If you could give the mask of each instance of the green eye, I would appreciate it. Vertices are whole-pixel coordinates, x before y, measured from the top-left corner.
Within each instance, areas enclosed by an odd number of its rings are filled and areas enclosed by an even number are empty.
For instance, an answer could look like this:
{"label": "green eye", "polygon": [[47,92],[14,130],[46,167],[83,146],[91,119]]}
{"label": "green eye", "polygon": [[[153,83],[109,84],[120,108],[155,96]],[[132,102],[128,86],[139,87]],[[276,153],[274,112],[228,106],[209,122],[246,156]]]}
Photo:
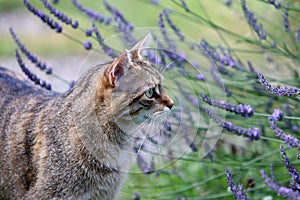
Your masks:
{"label": "green eye", "polygon": [[146,90],[144,94],[146,95],[146,97],[150,98],[150,99],[154,97],[155,93],[154,88],[153,88]]}

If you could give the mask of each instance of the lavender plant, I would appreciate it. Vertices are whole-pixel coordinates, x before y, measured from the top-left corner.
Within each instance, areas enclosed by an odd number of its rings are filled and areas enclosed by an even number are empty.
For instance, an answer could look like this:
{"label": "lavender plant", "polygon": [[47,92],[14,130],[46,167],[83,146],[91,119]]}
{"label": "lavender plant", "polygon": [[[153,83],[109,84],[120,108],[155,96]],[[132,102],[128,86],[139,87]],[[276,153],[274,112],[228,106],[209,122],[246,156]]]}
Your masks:
{"label": "lavender plant", "polygon": [[[299,20],[300,8],[296,1],[281,0],[214,0],[205,2],[177,0],[166,1],[134,1],[134,3],[119,3],[112,1],[97,2],[73,0],[69,2],[41,0],[37,1],[23,0],[24,7],[62,38],[73,41],[77,48],[103,56],[116,57],[120,51],[133,45],[141,37],[150,31],[154,45],[145,50],[145,58],[151,62],[166,76],[166,85],[176,100],[176,106],[163,130],[152,133],[143,130],[146,137],[136,135],[133,151],[136,155],[136,165],[132,167],[132,172],[142,173],[131,173],[122,191],[120,199],[261,199],[269,197],[276,198],[300,199],[300,183],[298,169],[300,153],[299,127],[299,75],[300,35]],[[10,32],[19,50],[15,50],[16,59],[22,70],[30,80],[44,88],[56,90],[51,85],[34,74],[19,53],[24,54],[31,63],[50,76],[56,76],[54,67],[50,67],[29,50],[31,45],[27,41],[21,42],[22,34],[17,32],[17,27],[11,27]],[[238,184],[234,184],[231,169]],[[268,171],[271,164],[273,168],[268,176]],[[210,12],[212,8],[222,12]],[[144,28],[154,25],[158,28]],[[64,81],[71,86],[75,83]]]}

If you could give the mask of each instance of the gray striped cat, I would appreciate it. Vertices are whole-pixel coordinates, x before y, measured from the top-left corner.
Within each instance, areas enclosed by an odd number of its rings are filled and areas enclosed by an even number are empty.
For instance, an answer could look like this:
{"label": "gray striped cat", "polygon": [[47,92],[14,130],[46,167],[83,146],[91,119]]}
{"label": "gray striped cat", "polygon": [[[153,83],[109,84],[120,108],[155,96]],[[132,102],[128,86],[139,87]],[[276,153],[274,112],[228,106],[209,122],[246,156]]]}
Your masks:
{"label": "gray striped cat", "polygon": [[165,93],[163,85],[163,76],[148,62],[143,59],[140,53],[146,39],[144,38],[129,51],[125,50],[114,60],[106,64],[98,66],[88,71],[76,84],[72,89],[64,94],[57,94],[45,91],[28,82],[19,75],[0,67],[0,199],[116,199],[124,178],[125,173],[128,167],[127,155],[131,144],[131,138],[141,125],[153,119],[157,120],[168,114],[173,105],[173,100]]}

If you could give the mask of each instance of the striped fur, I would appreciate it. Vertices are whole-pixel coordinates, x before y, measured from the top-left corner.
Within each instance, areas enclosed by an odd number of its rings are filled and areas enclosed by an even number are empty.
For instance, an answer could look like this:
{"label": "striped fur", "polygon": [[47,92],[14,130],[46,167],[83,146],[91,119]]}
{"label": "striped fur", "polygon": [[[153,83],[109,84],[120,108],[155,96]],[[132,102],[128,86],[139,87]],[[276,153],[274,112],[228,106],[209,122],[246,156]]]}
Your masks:
{"label": "striped fur", "polygon": [[[140,119],[151,117],[154,113],[163,111],[172,107],[173,103],[164,91],[162,86],[163,76],[139,57],[139,50],[133,49],[130,53],[122,54],[112,62],[93,68],[84,75],[71,90],[64,94],[58,94],[43,90],[26,81],[20,76],[4,68],[0,68],[0,179],[0,199],[105,199],[110,200],[116,198],[129,165],[128,158],[131,134],[135,131]],[[155,98],[147,99],[147,106],[142,105],[146,100],[144,92],[153,86],[159,94]]]}

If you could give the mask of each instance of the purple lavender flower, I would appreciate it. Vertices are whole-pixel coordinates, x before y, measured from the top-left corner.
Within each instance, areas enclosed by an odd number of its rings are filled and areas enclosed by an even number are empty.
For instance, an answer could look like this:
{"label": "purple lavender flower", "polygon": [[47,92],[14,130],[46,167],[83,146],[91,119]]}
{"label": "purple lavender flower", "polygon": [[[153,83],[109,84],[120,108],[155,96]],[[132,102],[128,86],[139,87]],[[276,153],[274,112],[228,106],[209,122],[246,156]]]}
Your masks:
{"label": "purple lavender flower", "polygon": [[283,14],[283,22],[285,29],[286,32],[290,32],[290,26],[288,16],[289,7],[289,3],[286,3],[286,4]]}
{"label": "purple lavender flower", "polygon": [[[286,118],[285,120],[285,124],[286,128],[291,128],[292,132],[295,133],[298,131],[298,126],[293,124],[291,120],[292,119]],[[288,116],[292,116],[291,109],[289,105],[287,105],[286,108],[286,115]]]}
{"label": "purple lavender flower", "polygon": [[284,112],[279,109],[274,109],[274,112],[272,114],[273,119],[276,121],[281,121],[283,119],[283,115],[285,115],[282,113]]}
{"label": "purple lavender flower", "polygon": [[200,42],[200,46],[199,47],[200,51],[206,55],[216,63],[214,64],[220,64],[216,66],[218,66],[221,73],[223,71],[225,75],[227,72],[228,71],[224,69],[223,66],[229,66],[233,68],[237,68],[238,69],[242,67],[242,64],[234,60],[234,59],[231,55],[230,49],[227,49],[227,51],[221,46],[219,44],[218,48],[212,47],[206,40],[202,39]]}
{"label": "purple lavender flower", "polygon": [[241,104],[237,105],[231,104],[224,101],[212,99],[213,98],[208,98],[205,94],[201,93],[200,94],[200,95],[203,101],[215,107],[217,107],[228,111],[231,112],[235,113],[236,115],[240,115],[243,117],[250,117],[253,115],[254,111],[253,107],[249,105],[245,105]]}
{"label": "purple lavender flower", "polygon": [[27,9],[31,12],[38,17],[52,29],[56,30],[57,33],[61,33],[62,32],[62,28],[61,24],[60,24],[52,19],[41,11],[36,8],[30,4],[28,0],[23,0],[23,2]]}
{"label": "purple lavender flower", "polygon": [[232,5],[232,0],[225,0],[225,5],[229,7]]}
{"label": "purple lavender flower", "polygon": [[241,0],[242,8],[245,16],[248,22],[248,23],[256,33],[259,37],[261,40],[265,40],[267,36],[264,30],[263,29],[263,25],[257,23],[257,19],[255,18],[254,13],[249,10],[246,4],[246,0]]}
{"label": "purple lavender flower", "polygon": [[92,23],[92,30],[95,34],[98,42],[101,43],[103,43],[104,39],[101,35],[100,32],[96,26],[95,23]]}
{"label": "purple lavender flower", "polygon": [[15,50],[16,56],[16,58],[19,65],[21,69],[29,79],[37,85],[38,85],[48,90],[51,90],[51,85],[47,83],[45,82],[47,81],[42,80],[39,78],[28,69],[25,65],[17,49]]}
{"label": "purple lavender flower", "polygon": [[[105,44],[104,43],[104,39],[101,35],[99,30],[94,22],[92,22],[92,28],[86,30],[86,36],[89,37],[94,33],[98,42],[98,43],[102,48],[106,55],[110,56],[110,57],[114,58],[118,56],[118,53],[107,45]],[[90,46],[88,42],[84,42],[83,44],[86,49]]]}
{"label": "purple lavender flower", "polygon": [[149,0],[152,4],[159,5],[160,0]]}
{"label": "purple lavender flower", "polygon": [[46,63],[39,60],[37,56],[29,51],[25,46],[19,39],[12,28],[9,29],[12,37],[19,48],[33,64],[41,70],[46,72],[46,74],[52,74],[52,68],[47,67]]}
{"label": "purple lavender flower", "polygon": [[146,162],[144,158],[142,157],[141,153],[138,153],[137,156],[137,161],[138,167],[142,170],[144,174],[149,174],[154,172],[155,170],[154,162],[153,158],[150,164]]}
{"label": "purple lavender flower", "polygon": [[280,185],[275,181],[270,178],[264,171],[265,170],[261,170],[260,172],[262,176],[262,178],[267,186],[271,189],[275,191],[276,191],[278,196],[288,197],[288,199],[293,200],[298,200],[300,195],[300,192],[294,190],[286,187],[284,187]]}
{"label": "purple lavender flower", "polygon": [[276,4],[274,4],[275,8],[277,9],[281,8],[281,4],[282,6],[281,1],[277,1],[279,2]]}
{"label": "purple lavender flower", "polygon": [[53,4],[57,4],[59,1],[60,0],[52,0]]}
{"label": "purple lavender flower", "polygon": [[137,191],[136,193],[135,191],[133,200],[140,200],[140,195]]}
{"label": "purple lavender flower", "polygon": [[295,148],[299,150],[300,150],[300,143],[299,139],[296,138],[290,135],[285,134],[282,130],[278,128],[276,122],[279,121],[280,118],[281,120],[283,115],[281,110],[275,109],[272,115],[268,117],[269,123],[270,124],[270,128],[272,129],[276,136],[283,140],[288,146],[288,148]]}
{"label": "purple lavender flower", "polygon": [[227,95],[229,98],[232,94],[232,93],[226,85],[224,85],[222,80],[218,72],[220,72],[216,70],[216,68],[212,62],[212,64],[210,68],[210,72],[217,86],[223,90]]}
{"label": "purple lavender flower", "polygon": [[230,189],[233,194],[234,198],[238,200],[250,200],[250,198],[246,196],[248,195],[246,193],[243,189],[241,184],[238,184],[238,186],[235,185],[233,179],[231,172],[229,168],[226,168],[225,173],[226,171],[226,176],[228,184],[228,185]]}
{"label": "purple lavender flower", "polygon": [[300,91],[299,89],[295,87],[291,88],[285,87],[278,88],[273,86],[267,81],[262,73],[258,72],[258,80],[265,89],[265,90],[269,91],[270,94],[275,94],[279,96],[290,96],[294,97],[296,96],[300,96]]}
{"label": "purple lavender flower", "polygon": [[187,145],[189,145],[189,147],[190,147],[193,152],[194,150],[194,152],[198,150],[198,146],[194,143],[195,142],[191,140],[186,133],[183,133],[183,137]]}
{"label": "purple lavender flower", "polygon": [[86,32],[85,32],[87,37],[88,37],[92,36],[93,30],[91,29],[87,29]]}
{"label": "purple lavender flower", "polygon": [[158,52],[160,59],[160,63],[157,64],[161,64],[164,68],[166,65],[166,60],[165,55],[162,50],[158,50]]}
{"label": "purple lavender flower", "polygon": [[182,196],[178,196],[177,199],[178,200],[187,200],[189,199],[185,196],[181,197]]}
{"label": "purple lavender flower", "polygon": [[185,0],[180,0],[181,4],[185,10],[186,12],[190,12],[190,11],[186,4]]}
{"label": "purple lavender flower", "polygon": [[111,23],[111,18],[109,17],[105,17],[105,16],[100,14],[95,11],[92,10],[88,8],[83,7],[78,1],[79,0],[72,0],[73,5],[80,11],[87,15],[90,19],[97,21],[100,23],[103,23],[103,21],[105,25],[107,25]]}
{"label": "purple lavender flower", "polygon": [[74,29],[78,28],[79,24],[79,22],[77,20],[73,21],[71,17],[69,17],[65,14],[58,10],[49,3],[48,0],[42,0],[44,7],[53,15],[59,20],[63,22],[68,25],[71,25]]}
{"label": "purple lavender flower", "polygon": [[249,128],[247,129],[237,126],[230,122],[226,121],[225,121],[218,116],[214,114],[211,110],[204,108],[201,106],[199,106],[199,109],[207,113],[209,117],[226,130],[240,136],[246,137],[250,139],[250,141],[257,140],[259,139],[261,134],[260,130],[256,127]]}
{"label": "purple lavender flower", "polygon": [[119,54],[117,52],[107,45],[103,43],[102,44],[98,43],[102,46],[102,48],[106,55],[111,56],[109,57],[114,58],[118,57]]}
{"label": "purple lavender flower", "polygon": [[166,49],[170,49],[170,51],[165,51],[165,55],[171,59],[172,60],[174,60],[175,59],[171,57],[174,55],[176,55],[177,50],[176,49],[176,44],[173,40],[172,41],[169,37],[166,31],[166,27],[164,22],[163,13],[159,13],[159,17],[158,24],[160,28],[160,30],[165,41],[168,46],[168,48],[164,48],[161,44],[160,46],[161,48]]}
{"label": "purple lavender flower", "polygon": [[268,2],[273,5],[274,5],[275,8],[278,9],[281,7],[281,3],[279,0],[276,4],[275,0],[268,0]]}
{"label": "purple lavender flower", "polygon": [[103,3],[106,9],[113,15],[114,19],[118,24],[118,25],[120,32],[125,32],[130,31],[134,28],[133,24],[128,22],[120,11],[114,7],[109,4],[108,3],[107,1],[103,1]]}
{"label": "purple lavender flower", "polygon": [[299,45],[300,41],[300,29],[298,29],[295,31],[295,35],[296,41]]}
{"label": "purple lavender flower", "polygon": [[181,32],[179,28],[174,24],[170,18],[169,14],[169,10],[165,9],[164,8],[163,12],[166,19],[171,28],[180,39],[182,41],[184,40],[184,36]]}
{"label": "purple lavender flower", "polygon": [[200,50],[204,53],[210,57],[214,60],[220,62],[220,59],[221,57],[217,51],[209,45],[209,43],[204,39],[203,38],[200,42]]}
{"label": "purple lavender flower", "polygon": [[206,158],[210,159],[211,162],[214,162],[215,160],[213,153],[215,150],[216,149],[212,149],[208,143],[204,142],[203,145],[205,150],[205,154],[207,154],[202,158],[204,159],[208,159]]}
{"label": "purple lavender flower", "polygon": [[84,47],[86,50],[90,50],[92,48],[92,44],[89,40],[87,41],[86,41],[82,43]]}
{"label": "purple lavender flower", "polygon": [[291,183],[290,188],[293,188],[295,190],[300,191],[300,177],[298,172],[293,166],[289,160],[284,149],[282,145],[280,145],[280,149],[282,157],[283,162],[285,166],[288,171],[291,178]]}
{"label": "purple lavender flower", "polygon": [[205,80],[205,76],[204,75],[199,73],[199,74],[196,75],[196,77],[199,81],[200,80],[204,81]]}
{"label": "purple lavender flower", "polygon": [[298,126],[297,125],[293,125],[292,128],[292,132],[294,133],[298,131]]}
{"label": "purple lavender flower", "polygon": [[144,53],[145,60],[146,59],[151,63],[155,64],[156,65],[161,64],[162,62],[160,58],[160,57],[157,56],[155,51],[154,50],[146,49],[148,50],[144,50],[143,54]]}

